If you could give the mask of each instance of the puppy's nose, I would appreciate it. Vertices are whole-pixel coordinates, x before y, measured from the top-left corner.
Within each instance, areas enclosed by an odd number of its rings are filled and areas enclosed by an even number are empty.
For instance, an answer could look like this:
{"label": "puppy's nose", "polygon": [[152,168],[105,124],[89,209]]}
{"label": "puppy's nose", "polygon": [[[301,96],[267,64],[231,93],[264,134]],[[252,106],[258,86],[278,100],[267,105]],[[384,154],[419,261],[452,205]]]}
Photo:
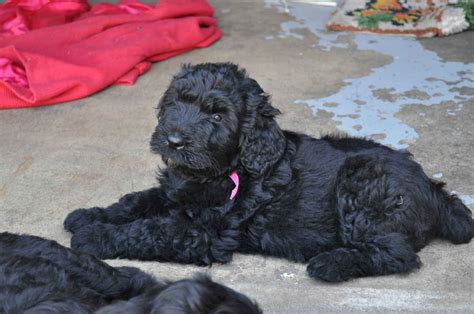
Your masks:
{"label": "puppy's nose", "polygon": [[184,146],[184,140],[183,135],[177,132],[173,132],[167,136],[168,145],[172,148],[177,149],[182,149]]}

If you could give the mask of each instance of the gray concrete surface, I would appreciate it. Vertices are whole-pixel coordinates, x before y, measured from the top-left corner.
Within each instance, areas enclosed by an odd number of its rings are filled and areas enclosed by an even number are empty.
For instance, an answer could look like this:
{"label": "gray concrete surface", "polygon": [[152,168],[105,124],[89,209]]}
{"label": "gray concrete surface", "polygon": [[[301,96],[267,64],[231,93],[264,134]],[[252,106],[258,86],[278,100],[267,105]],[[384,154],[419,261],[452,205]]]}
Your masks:
{"label": "gray concrete surface", "polygon": [[[155,124],[155,106],[173,74],[181,63],[232,61],[243,65],[273,97],[274,104],[284,113],[279,120],[283,127],[317,136],[328,132],[347,131],[352,134],[372,137],[395,147],[406,148],[413,152],[428,174],[447,182],[449,191],[457,191],[470,208],[474,210],[474,89],[474,32],[443,38],[420,40],[407,38],[328,33],[322,28],[332,9],[291,4],[289,13],[284,13],[278,1],[243,1],[224,0],[213,2],[219,24],[224,32],[223,38],[211,47],[190,52],[156,64],[133,86],[114,86],[85,99],[50,107],[4,111],[0,111],[0,231],[27,233],[54,239],[64,245],[69,245],[70,235],[62,229],[63,218],[75,208],[110,204],[126,193],[147,188],[155,184],[154,173],[161,160],[149,152],[148,141]],[[456,246],[443,241],[436,241],[419,253],[424,265],[419,271],[407,275],[366,278],[335,285],[311,280],[305,275],[305,266],[270,257],[236,255],[230,264],[203,268],[165,263],[110,260],[109,264],[137,266],[158,276],[177,279],[199,271],[207,271],[217,280],[227,284],[255,298],[267,313],[364,312],[474,312],[474,243]]]}

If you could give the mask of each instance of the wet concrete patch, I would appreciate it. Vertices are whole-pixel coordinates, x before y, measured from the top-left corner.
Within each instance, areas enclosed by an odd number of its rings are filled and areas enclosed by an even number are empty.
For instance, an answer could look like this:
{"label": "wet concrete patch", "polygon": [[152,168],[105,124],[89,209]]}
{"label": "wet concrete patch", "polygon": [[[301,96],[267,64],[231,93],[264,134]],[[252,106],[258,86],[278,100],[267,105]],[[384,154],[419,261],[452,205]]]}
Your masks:
{"label": "wet concrete patch", "polygon": [[281,12],[286,12],[295,19],[281,23],[281,30],[279,34],[280,37],[294,37],[302,39],[302,35],[297,32],[302,29],[307,29],[313,33],[318,34],[317,43],[313,46],[328,51],[334,48],[349,48],[349,44],[342,42],[338,42],[341,33],[333,33],[325,32],[327,17],[333,12],[334,8],[328,7],[318,6],[318,10],[314,10],[314,5],[303,3],[289,3],[288,9],[281,0],[264,0],[268,7],[272,7],[276,8]]}
{"label": "wet concrete patch", "polygon": [[[471,91],[464,83],[474,81],[474,57],[467,64],[460,62],[443,60],[435,53],[425,49],[420,42],[413,38],[357,34],[334,33],[325,31],[325,24],[333,9],[323,8],[306,4],[290,3],[290,14],[296,21],[281,24],[282,32],[286,37],[294,35],[288,30],[306,28],[318,37],[316,48],[324,50],[349,49],[350,44],[341,45],[339,37],[351,38],[358,50],[371,50],[391,57],[393,61],[379,68],[374,68],[368,76],[346,80],[345,85],[336,94],[323,98],[299,99],[296,103],[309,105],[315,114],[323,110],[334,113],[334,120],[340,123],[338,129],[350,134],[369,137],[375,134],[387,134],[381,142],[399,148],[405,148],[419,138],[414,126],[406,124],[395,117],[403,106],[417,104],[434,105],[451,100],[464,100]],[[275,1],[265,1],[271,5],[277,7],[280,11],[284,8]],[[457,109],[449,111],[451,115],[456,114],[463,105],[459,104]],[[359,115],[359,119],[346,119],[355,114]],[[334,103],[339,106],[327,106]],[[361,103],[368,104],[362,108]]]}

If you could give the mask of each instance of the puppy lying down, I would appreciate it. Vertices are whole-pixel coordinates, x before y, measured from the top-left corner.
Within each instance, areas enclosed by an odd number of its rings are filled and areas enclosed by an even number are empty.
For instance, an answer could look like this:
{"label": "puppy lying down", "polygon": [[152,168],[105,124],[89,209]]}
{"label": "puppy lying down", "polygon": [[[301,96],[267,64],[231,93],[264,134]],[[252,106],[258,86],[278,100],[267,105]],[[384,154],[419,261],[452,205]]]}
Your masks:
{"label": "puppy lying down", "polygon": [[75,252],[52,241],[32,236],[0,233],[0,313],[97,313],[121,313],[125,314],[146,313],[178,314],[213,313],[260,313],[258,306],[246,297],[203,276],[175,282],[159,282],[149,275],[131,267],[112,267],[90,255]]}
{"label": "puppy lying down", "polygon": [[457,244],[469,242],[473,235],[474,226],[470,210],[454,195],[448,194],[441,183],[430,179],[407,151],[399,151],[362,138],[327,136],[317,139],[301,134],[281,130],[274,118],[279,113],[257,82],[234,64],[225,63],[185,66],[176,75],[159,103],[158,124],[151,140],[151,150],[160,154],[167,166],[159,175],[159,187],[126,195],[110,207],[75,210],[66,219],[63,226],[72,233],[71,247],[104,258],[124,258],[210,265],[214,262],[226,263],[231,260],[233,252],[256,253],[276,256],[307,264],[308,275],[327,281],[341,281],[357,277],[409,272],[421,264],[416,252],[438,236]]}

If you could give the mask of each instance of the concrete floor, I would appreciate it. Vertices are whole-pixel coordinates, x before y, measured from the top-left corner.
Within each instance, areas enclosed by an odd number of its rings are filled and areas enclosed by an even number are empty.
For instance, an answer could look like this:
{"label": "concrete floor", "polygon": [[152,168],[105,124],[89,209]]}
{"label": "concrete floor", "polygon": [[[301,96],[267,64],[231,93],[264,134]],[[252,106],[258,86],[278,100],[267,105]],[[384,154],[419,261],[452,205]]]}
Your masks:
{"label": "concrete floor", "polygon": [[[273,102],[284,113],[279,121],[283,127],[317,136],[323,133],[341,131],[372,137],[397,148],[407,148],[413,152],[428,174],[447,182],[449,191],[457,191],[470,208],[474,210],[474,53],[474,31],[440,39],[417,40],[409,38],[327,33],[323,27],[332,9],[292,3],[290,13],[285,13],[278,1],[244,1],[222,0],[213,2],[219,24],[224,32],[223,38],[211,47],[190,52],[156,64],[133,86],[114,86],[88,98],[56,106],[0,112],[0,231],[27,233],[54,239],[64,245],[69,245],[70,235],[61,228],[66,215],[75,208],[108,205],[126,193],[147,188],[154,184],[154,171],[161,160],[149,152],[148,141],[155,125],[155,106],[173,74],[181,63],[232,61],[244,66],[268,93],[273,94]],[[305,273],[305,266],[274,258],[237,255],[229,265],[215,265],[209,269],[164,263],[111,260],[109,264],[137,266],[158,276],[177,279],[199,271],[207,271],[216,279],[256,299],[267,313],[364,312],[474,312],[474,243],[456,246],[443,241],[436,241],[419,253],[424,265],[419,271],[408,275],[366,278],[335,285],[309,279]]]}

